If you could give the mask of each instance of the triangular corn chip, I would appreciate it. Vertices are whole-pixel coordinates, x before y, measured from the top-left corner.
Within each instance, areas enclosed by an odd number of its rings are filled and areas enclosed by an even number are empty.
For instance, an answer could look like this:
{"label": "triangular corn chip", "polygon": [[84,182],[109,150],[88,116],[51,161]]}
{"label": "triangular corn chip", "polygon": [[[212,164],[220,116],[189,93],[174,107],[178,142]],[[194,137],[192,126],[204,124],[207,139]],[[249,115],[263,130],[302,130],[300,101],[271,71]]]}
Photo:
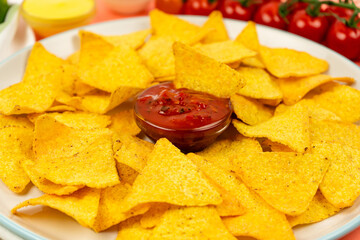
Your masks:
{"label": "triangular corn chip", "polygon": [[161,202],[185,206],[203,206],[211,204],[220,204],[222,200],[219,193],[215,191],[213,187],[207,182],[206,178],[189,159],[167,140],[163,138],[157,141],[154,149],[147,159],[147,164],[135,181],[133,185],[132,192],[125,198],[123,206],[124,210],[129,210],[144,203]]}
{"label": "triangular corn chip", "polygon": [[119,109],[115,109],[115,113],[111,114],[110,114],[112,122],[109,128],[119,135],[129,135],[134,136],[140,133],[141,130],[137,125],[135,121],[133,108],[127,107],[123,107],[123,109],[120,105]]}
{"label": "triangular corn chip", "polygon": [[260,50],[260,54],[263,61],[268,71],[275,76],[279,78],[296,77],[303,77],[323,73],[328,69],[329,65],[326,61],[312,56],[306,52],[302,52],[291,49],[281,48],[269,48],[261,45]]}
{"label": "triangular corn chip", "polygon": [[143,228],[153,228],[160,223],[161,220],[164,213],[171,208],[172,205],[164,203],[156,203],[151,206],[151,208],[144,214],[143,214],[140,220],[140,223]]}
{"label": "triangular corn chip", "polygon": [[106,40],[115,46],[122,45],[124,44],[136,50],[137,49],[141,47],[144,43],[146,39],[150,34],[151,31],[148,29],[144,30],[143,30],[131,33],[130,34],[109,36],[103,36],[105,40]]}
{"label": "triangular corn chip", "polygon": [[198,47],[194,47],[203,54],[212,58],[220,62],[228,64],[230,63],[239,62],[243,59],[247,57],[255,56],[256,54],[257,53],[247,48],[242,44],[234,41],[229,40],[227,41],[219,42],[196,46]]}
{"label": "triangular corn chip", "polygon": [[66,185],[85,185],[91,187],[99,188],[116,185],[119,180],[113,156],[111,131],[107,129],[74,129],[66,126],[58,122],[49,116],[44,115],[38,118],[35,124],[34,148],[36,169],[43,176],[47,179],[57,184]]}
{"label": "triangular corn chip", "polygon": [[217,61],[199,53],[190,47],[177,42],[173,46],[175,58],[175,64],[176,78],[174,82],[176,87],[179,88],[183,87],[209,93],[219,97],[229,97],[244,86],[244,82],[239,73],[225,64],[217,62]]}
{"label": "triangular corn chip", "polygon": [[309,206],[309,208],[303,213],[297,216],[288,216],[287,218],[291,226],[293,227],[297,225],[303,224],[307,224],[321,221],[328,218],[333,215],[340,211],[340,208],[338,208],[329,203],[324,197],[319,190],[317,192]]}
{"label": "triangular corn chip", "polygon": [[322,143],[313,145],[312,152],[323,154],[330,160],[330,166],[320,185],[320,189],[325,198],[333,205],[339,208],[343,208],[352,206],[354,202],[360,194],[360,150],[358,149],[337,143]]}
{"label": "triangular corn chip", "polygon": [[235,41],[237,41],[243,44],[248,48],[254,51],[258,51],[260,46],[259,39],[258,41],[258,36],[255,23],[251,21],[248,21],[247,25],[245,27],[239,35],[237,36]]}
{"label": "triangular corn chip", "polygon": [[238,118],[244,122],[250,125],[255,125],[259,123],[264,122],[271,118],[273,115],[273,110],[267,107],[253,99],[251,99],[238,95],[239,94],[235,94],[231,96],[231,102],[234,109],[234,111],[237,117]]}
{"label": "triangular corn chip", "polygon": [[316,87],[328,82],[335,80],[340,81],[347,81],[352,78],[334,78],[328,75],[320,74],[321,75],[316,75],[308,77],[300,78],[281,79],[277,79],[276,81],[280,88],[284,96],[283,102],[287,105],[293,105],[305,96],[308,92]]}
{"label": "triangular corn chip", "polygon": [[250,152],[254,151],[255,152],[262,152],[262,149],[258,141],[254,139],[242,137],[241,135],[237,135],[234,139],[225,139],[217,141],[202,151],[197,153],[199,155],[203,157],[208,161],[217,166],[225,169],[231,171],[232,169],[232,164],[231,160],[237,153],[241,152],[245,152],[249,151]]}
{"label": "triangular corn chip", "polygon": [[254,126],[249,126],[237,120],[233,120],[233,124],[239,132],[245,136],[250,137],[264,137],[276,142],[283,144],[298,152],[303,152],[310,146],[309,123],[309,118],[308,114],[307,109],[300,105],[288,109],[289,110],[280,115],[276,115],[267,121]]}
{"label": "triangular corn chip", "polygon": [[204,24],[202,28],[207,28],[211,30],[202,41],[202,43],[207,44],[216,42],[220,42],[224,41],[229,40],[229,36],[228,35],[227,30],[223,21],[223,17],[221,12],[219,11],[212,11],[207,20]]}
{"label": "triangular corn chip", "polygon": [[0,116],[1,127],[0,128],[0,178],[10,190],[16,193],[22,192],[28,184],[30,180],[26,173],[21,165],[22,162],[32,157],[31,150],[32,146],[33,130],[32,124],[24,117],[16,117],[18,118],[4,116]]}
{"label": "triangular corn chip", "polygon": [[140,222],[141,216],[137,216],[129,219],[119,224],[119,231],[116,240],[122,240],[126,239],[137,240],[145,240],[150,238],[152,231],[152,229],[148,229],[144,228],[140,225]]}
{"label": "triangular corn chip", "polygon": [[112,187],[109,187],[101,190],[100,200],[99,205],[98,213],[95,221],[92,227],[96,232],[100,232],[133,216],[145,213],[150,207],[145,205],[126,213],[121,211],[121,204],[126,195],[130,192],[131,186],[127,184],[119,184]]}
{"label": "triangular corn chip", "polygon": [[[318,154],[312,154],[308,153],[302,154],[287,152],[264,152],[262,153],[252,153],[240,154],[234,159],[235,171],[247,185],[257,193],[268,203],[273,207],[286,214],[291,215],[298,215],[304,212],[308,207],[317,190],[320,183],[330,163],[324,155]],[[254,169],[261,169],[261,171],[257,171]]]}
{"label": "triangular corn chip", "polygon": [[360,120],[360,91],[356,89],[349,86],[343,85],[336,83],[332,82],[323,85],[314,91],[320,91],[320,94],[316,95],[311,98],[314,102],[323,108],[333,112],[340,117],[343,121],[348,122],[355,122]]}
{"label": "triangular corn chip", "polygon": [[230,234],[222,222],[214,207],[173,207],[165,212],[161,221],[153,230],[150,239],[187,239],[229,239],[236,240],[236,238]]}
{"label": "triangular corn chip", "polygon": [[282,99],[283,95],[278,85],[270,76],[265,70],[256,68],[246,67],[241,67],[237,69],[242,79],[247,83],[243,88],[237,91],[238,94],[249,97],[257,99]]}
{"label": "triangular corn chip", "polygon": [[12,213],[17,213],[17,210],[24,207],[34,205],[44,205],[58,210],[70,216],[80,223],[83,227],[88,227],[92,226],[94,222],[97,215],[99,204],[100,194],[100,190],[88,188],[84,188],[70,195],[66,196],[61,196],[51,195],[45,194],[40,197],[28,200],[19,204],[12,209]]}

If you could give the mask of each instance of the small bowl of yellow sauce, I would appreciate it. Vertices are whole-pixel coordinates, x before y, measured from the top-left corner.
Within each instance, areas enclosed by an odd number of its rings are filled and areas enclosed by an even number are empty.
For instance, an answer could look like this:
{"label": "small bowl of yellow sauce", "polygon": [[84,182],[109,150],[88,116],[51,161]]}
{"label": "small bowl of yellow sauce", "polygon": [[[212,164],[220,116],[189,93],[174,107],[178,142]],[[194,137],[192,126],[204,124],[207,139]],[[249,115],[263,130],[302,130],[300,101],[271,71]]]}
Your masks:
{"label": "small bowl of yellow sauce", "polygon": [[26,0],[22,3],[20,11],[23,17],[32,28],[37,36],[41,38],[47,37],[55,34],[61,32],[88,24],[91,20],[95,13],[95,1],[93,0],[30,0]]}

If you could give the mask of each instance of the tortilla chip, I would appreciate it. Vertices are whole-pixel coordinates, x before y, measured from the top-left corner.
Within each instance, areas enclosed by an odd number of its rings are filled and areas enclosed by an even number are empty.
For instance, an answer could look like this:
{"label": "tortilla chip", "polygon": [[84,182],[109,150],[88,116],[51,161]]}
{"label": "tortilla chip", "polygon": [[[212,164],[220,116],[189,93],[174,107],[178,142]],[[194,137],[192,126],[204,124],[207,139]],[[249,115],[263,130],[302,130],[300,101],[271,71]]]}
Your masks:
{"label": "tortilla chip", "polygon": [[221,239],[231,239],[236,240],[236,238],[230,234],[222,222],[214,207],[175,207],[175,206],[165,212],[161,221],[153,230],[151,238],[154,239]]}
{"label": "tortilla chip", "polygon": [[260,42],[259,44],[258,36],[255,23],[251,21],[248,21],[247,24],[240,34],[237,36],[235,41],[237,41],[243,44],[248,48],[254,51],[258,51],[260,47]]}
{"label": "tortilla chip", "polygon": [[289,148],[289,147],[279,143],[273,142],[268,139],[263,139],[265,140],[261,142],[261,146],[266,149],[270,149],[273,152],[293,152],[293,150]]}
{"label": "tortilla chip", "polygon": [[333,112],[338,116],[345,122],[355,122],[360,120],[360,91],[352,87],[332,82],[333,83],[327,83],[314,90],[321,91],[320,94],[313,96],[312,100],[317,104],[323,108]]}
{"label": "tortilla chip", "polygon": [[242,44],[231,40],[227,41],[219,42],[196,46],[198,47],[194,47],[203,54],[216,60],[220,62],[228,64],[230,63],[239,62],[243,59],[247,57],[255,56],[256,54],[257,53],[247,48]]}
{"label": "tortilla chip", "polygon": [[264,137],[270,139],[271,141],[283,144],[298,152],[303,152],[310,147],[309,122],[309,118],[308,114],[307,109],[300,105],[291,108],[287,111],[282,114],[274,116],[267,121],[254,126],[249,126],[237,120],[233,120],[233,124],[239,132],[245,136],[250,137]]}
{"label": "tortilla chip", "polygon": [[286,152],[264,152],[262,153],[254,153],[238,154],[233,162],[235,166],[235,172],[239,175],[246,185],[257,193],[268,203],[276,209],[288,215],[298,215],[305,212],[314,196],[323,177],[327,170],[330,163],[324,154],[312,154],[308,153],[302,154]]}
{"label": "tortilla chip", "polygon": [[133,184],[135,180],[139,174],[137,171],[130,167],[122,163],[116,162],[116,165],[121,182],[122,183],[127,183],[131,185],[133,185]]}
{"label": "tortilla chip", "polygon": [[146,39],[150,34],[150,29],[145,29],[147,30],[142,30],[134,32],[127,34],[121,35],[107,36],[103,36],[105,40],[114,45],[114,46],[123,45],[127,45],[135,50],[139,48],[144,44]]}
{"label": "tortilla chip", "polygon": [[23,81],[27,81],[28,77],[32,78],[32,76],[37,76],[46,75],[52,73],[57,70],[61,68],[61,67],[65,62],[64,60],[48,52],[40,42],[36,42],[33,47],[32,49],[29,57],[27,63],[24,76]]}
{"label": "tortilla chip", "polygon": [[64,105],[61,104],[57,105],[54,106],[54,104],[49,108],[48,107],[47,112],[67,112],[67,111],[71,112],[75,112],[76,110],[76,108],[70,106]]}
{"label": "tortilla chip", "polygon": [[44,75],[31,75],[32,73],[27,73],[26,81],[21,82],[13,85],[0,91],[0,113],[7,115],[18,114],[34,113],[39,112],[43,112],[51,107],[59,90],[60,80],[63,74],[59,71],[55,71],[55,72]]}
{"label": "tortilla chip", "polygon": [[78,50],[76,51],[67,57],[66,61],[71,64],[76,65],[79,63],[80,59],[80,50]]}
{"label": "tortilla chip", "polygon": [[130,135],[134,136],[140,133],[141,130],[137,125],[135,121],[134,114],[132,107],[133,106],[127,107],[120,107],[120,109],[116,109],[114,113],[110,115],[111,117],[112,124],[108,127],[115,132],[120,135]]}
{"label": "tortilla chip", "polygon": [[198,42],[204,38],[207,34],[209,30],[205,28],[201,28],[197,26],[179,18],[173,15],[167,14],[157,9],[155,9],[150,12],[150,19],[153,35],[158,36],[170,36],[173,40],[183,42],[189,44],[194,44]]}
{"label": "tortilla chip", "polygon": [[177,42],[173,46],[175,58],[175,64],[176,78],[174,83],[177,88],[181,88],[183,87],[209,93],[219,97],[229,97],[236,92],[242,87],[244,86],[244,82],[239,73],[225,64],[219,62],[199,53],[190,47]]}
{"label": "tortilla chip", "polygon": [[225,169],[231,171],[233,168],[231,160],[237,153],[244,152],[262,152],[262,149],[258,141],[254,140],[256,139],[242,137],[241,135],[237,135],[234,139],[225,139],[217,141],[202,151],[197,153],[199,155],[203,157],[208,161],[217,166]]}
{"label": "tortilla chip", "polygon": [[83,185],[76,186],[70,185],[64,185],[56,184],[50,181],[44,177],[36,170],[36,166],[32,160],[26,160],[22,162],[22,165],[26,173],[29,177],[32,183],[41,191],[47,194],[62,195],[67,195],[71,194],[80,189],[84,187]]}
{"label": "tortilla chip", "polygon": [[207,44],[216,42],[220,42],[224,41],[229,40],[229,36],[228,35],[227,30],[223,21],[223,17],[221,12],[219,11],[212,11],[207,20],[201,28],[205,28],[210,29],[209,34],[206,35],[204,39],[202,39],[202,43]]}
{"label": "tortilla chip", "polygon": [[[304,99],[295,104],[296,105],[301,105],[308,109],[309,115],[312,119],[321,121],[322,120],[328,120],[341,121],[340,117],[339,117],[334,113],[321,107],[313,101],[310,99]],[[279,104],[281,105],[278,105],[275,111],[275,115],[281,114],[282,113],[288,110],[292,106],[288,106],[284,104]]]}
{"label": "tortilla chip", "polygon": [[237,69],[242,79],[247,83],[243,88],[238,90],[237,93],[241,95],[257,99],[282,99],[283,95],[278,85],[270,76],[265,70],[256,68],[245,67],[241,67]]}
{"label": "tortilla chip", "polygon": [[241,64],[245,66],[250,67],[265,69],[266,67],[261,60],[259,56],[255,56],[255,57],[244,58],[241,63]]}
{"label": "tortilla chip", "polygon": [[235,217],[227,217],[222,220],[231,233],[237,236],[250,236],[259,239],[295,239],[290,226],[286,219],[285,215],[269,206],[265,201],[247,188],[243,182],[237,178],[234,174],[215,165],[205,160],[195,156],[194,154],[189,154],[194,163],[210,178],[229,192],[239,200],[241,205],[245,208],[246,212],[243,215]]}
{"label": "tortilla chip", "polygon": [[148,86],[153,79],[152,75],[142,63],[140,58],[135,51],[126,45],[119,45],[107,54],[105,58],[96,60],[97,59],[91,59],[98,62],[95,66],[84,65],[81,69],[80,66],[78,72],[79,76],[84,83],[104,91],[113,93],[120,88],[124,87],[145,88]]}
{"label": "tortilla chip", "polygon": [[266,121],[272,117],[273,115],[273,110],[267,107],[260,103],[255,100],[244,97],[237,94],[235,94],[231,96],[231,102],[235,112],[236,116],[244,122],[250,125],[255,125]]}
{"label": "tortilla chip", "polygon": [[153,230],[143,228],[140,224],[140,222],[141,216],[137,216],[132,218],[131,218],[119,224],[119,231],[116,240],[122,240],[126,239],[137,240],[142,240],[149,239],[151,235],[152,231]]}
{"label": "tortilla chip", "polygon": [[204,206],[210,204],[220,204],[222,200],[220,194],[207,182],[206,178],[191,161],[166,139],[164,138],[157,141],[154,149],[147,159],[147,164],[135,181],[133,185],[133,191],[125,198],[123,207],[126,211],[144,203],[159,202],[168,203],[183,206]]}
{"label": "tortilla chip", "polygon": [[337,121],[332,121],[326,120],[322,121],[310,120],[310,131],[311,141],[324,142],[324,141],[328,142],[332,142],[339,143],[343,145],[357,149],[360,149],[360,127],[354,124],[341,122]]}
{"label": "tortilla chip", "polygon": [[112,132],[107,129],[76,129],[68,127],[58,122],[49,116],[44,115],[38,118],[35,124],[35,136],[33,147],[35,155],[35,162],[38,172],[47,179],[57,184],[66,185],[83,185],[95,188],[101,188],[116,185],[119,181],[112,149]]}
{"label": "tortilla chip", "polygon": [[256,99],[263,104],[268,106],[275,107],[279,105],[282,101],[282,99]]}
{"label": "tortilla chip", "polygon": [[140,223],[143,228],[153,228],[156,226],[160,223],[164,213],[171,208],[171,205],[170,204],[162,203],[154,203],[149,210],[144,214],[142,216],[140,220]]}
{"label": "tortilla chip", "polygon": [[12,209],[12,213],[16,214],[18,209],[28,206],[39,205],[44,205],[58,210],[64,213],[78,221],[82,226],[87,227],[91,227],[93,224],[97,215],[99,205],[100,195],[100,190],[88,188],[84,188],[70,195],[66,196],[60,196],[45,194],[40,197],[31,199],[23,202],[19,204]]}
{"label": "tortilla chip", "polygon": [[[286,105],[292,105],[301,100],[308,92],[316,87],[328,82],[332,81],[336,79],[328,75],[320,74],[321,75],[316,75],[308,77],[301,78],[279,79],[276,81],[284,95],[284,99],[283,100]],[[336,78],[341,81],[343,79],[341,78]],[[347,78],[342,78],[346,81]]]}
{"label": "tortilla chip", "polygon": [[16,118],[12,117],[0,116],[1,127],[0,132],[0,178],[10,190],[16,193],[21,193],[30,182],[29,178],[21,165],[21,162],[31,157],[31,153],[33,134],[33,128],[26,118],[20,117]]}
{"label": "tortilla chip", "polygon": [[141,173],[143,169],[146,165],[148,155],[152,152],[154,144],[146,141],[139,138],[127,135],[118,136],[121,143],[121,147],[115,153],[115,159],[119,162],[129,166],[138,172]]}
{"label": "tortilla chip", "polygon": [[287,218],[291,226],[293,227],[297,225],[303,224],[307,224],[321,221],[328,218],[333,215],[340,211],[340,208],[337,208],[328,202],[321,193],[322,192],[318,191],[317,192],[309,206],[309,207],[303,214],[296,216],[288,216]]}
{"label": "tortilla chip", "polygon": [[145,65],[153,75],[156,78],[161,78],[175,75],[175,61],[173,52],[172,48],[174,41],[170,36],[162,36],[158,37],[152,37],[138,52],[142,60]]}
{"label": "tortilla chip", "polygon": [[280,48],[269,48],[261,45],[260,50],[260,54],[263,61],[268,71],[275,76],[279,78],[296,77],[303,77],[322,73],[328,70],[329,64],[324,60],[314,57],[307,53],[298,51],[292,49]]}
{"label": "tortilla chip", "polygon": [[337,143],[325,143],[315,144],[311,151],[325,155],[330,161],[330,166],[320,185],[320,189],[325,198],[333,205],[339,208],[343,208],[352,206],[357,197],[360,195],[360,150],[356,148],[351,147]]}
{"label": "tortilla chip", "polygon": [[119,184],[112,187],[109,187],[101,190],[100,200],[99,205],[98,213],[96,219],[94,223],[91,227],[97,232],[105,230],[112,226],[121,222],[133,216],[139,215],[145,213],[151,206],[145,205],[126,213],[121,211],[121,204],[126,195],[131,191],[131,186],[127,184]]}

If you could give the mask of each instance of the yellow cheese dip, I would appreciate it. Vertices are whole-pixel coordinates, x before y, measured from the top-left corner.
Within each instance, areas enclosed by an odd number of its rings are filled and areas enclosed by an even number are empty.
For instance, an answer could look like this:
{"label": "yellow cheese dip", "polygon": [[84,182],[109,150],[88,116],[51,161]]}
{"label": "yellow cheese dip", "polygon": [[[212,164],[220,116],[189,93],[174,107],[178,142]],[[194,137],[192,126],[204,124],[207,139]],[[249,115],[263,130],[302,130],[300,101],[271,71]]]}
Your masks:
{"label": "yellow cheese dip", "polygon": [[94,7],[94,0],[26,0],[23,4],[23,10],[34,17],[49,19],[59,19],[72,18],[77,17],[90,12]]}

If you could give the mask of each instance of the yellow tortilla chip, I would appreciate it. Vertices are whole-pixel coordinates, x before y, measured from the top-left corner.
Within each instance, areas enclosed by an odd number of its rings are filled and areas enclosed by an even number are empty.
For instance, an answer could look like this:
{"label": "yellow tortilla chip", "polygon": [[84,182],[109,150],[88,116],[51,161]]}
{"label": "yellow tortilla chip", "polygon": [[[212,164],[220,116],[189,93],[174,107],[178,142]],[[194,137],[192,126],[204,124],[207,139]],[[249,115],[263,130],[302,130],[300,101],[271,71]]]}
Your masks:
{"label": "yellow tortilla chip", "polygon": [[358,149],[360,148],[360,127],[354,124],[335,121],[326,120],[322,121],[310,120],[310,131],[311,141],[316,142],[332,142],[339,143],[346,146]]}
{"label": "yellow tortilla chip", "polygon": [[83,185],[77,186],[56,184],[50,181],[44,177],[36,170],[36,166],[32,160],[26,160],[22,162],[22,165],[26,173],[29,177],[32,183],[41,191],[47,194],[62,195],[68,195],[84,187]]}
{"label": "yellow tortilla chip", "polygon": [[342,80],[346,81],[352,78],[334,78],[328,75],[320,74],[321,75],[316,75],[308,77],[300,78],[277,79],[276,81],[280,88],[284,96],[283,102],[287,105],[292,105],[299,101],[311,90],[325,83],[335,80],[342,81]]}
{"label": "yellow tortilla chip", "polygon": [[48,107],[47,112],[64,112],[68,111],[72,112],[76,111],[76,108],[69,106],[60,104],[58,105],[54,105],[54,103],[49,109]]}
{"label": "yellow tortilla chip", "polygon": [[140,58],[135,51],[126,45],[120,45],[111,50],[104,59],[91,59],[98,62],[95,66],[84,65],[78,72],[79,76],[84,83],[104,91],[113,93],[120,88],[125,87],[146,88],[150,84],[153,79],[152,75],[142,63]]}
{"label": "yellow tortilla chip", "polygon": [[272,106],[270,107],[275,107],[279,105],[281,103],[282,99],[256,99],[260,102],[265,105]]}
{"label": "yellow tortilla chip", "polygon": [[229,217],[223,218],[223,222],[232,234],[236,236],[250,236],[259,239],[295,239],[290,226],[286,219],[285,215],[269,206],[266,202],[246,187],[244,183],[240,180],[232,173],[219,167],[214,164],[212,164],[205,159],[200,158],[194,154],[189,154],[193,162],[210,178],[229,192],[239,200],[241,205],[245,208],[245,212],[243,215],[235,217]]}
{"label": "yellow tortilla chip", "polygon": [[119,231],[116,240],[122,240],[126,239],[137,240],[142,240],[149,239],[151,235],[152,231],[151,229],[146,229],[141,226],[140,223],[141,216],[137,216],[132,218],[131,218],[119,224]]}
{"label": "yellow tortilla chip", "polygon": [[66,61],[71,64],[76,65],[79,63],[80,59],[80,50],[77,50],[66,58]]}
{"label": "yellow tortilla chip", "polygon": [[[301,105],[308,109],[309,115],[312,119],[321,121],[322,120],[328,120],[341,121],[340,117],[339,117],[334,113],[321,107],[313,101],[310,99],[304,99],[295,104],[296,105]],[[275,110],[275,115],[276,115],[280,114],[292,107],[284,104],[279,104]]]}
{"label": "yellow tortilla chip", "polygon": [[314,196],[323,177],[327,170],[330,163],[326,156],[319,154],[312,154],[308,153],[302,154],[286,152],[264,152],[262,153],[244,153],[237,155],[233,162],[235,166],[235,172],[239,175],[246,185],[257,193],[268,203],[273,207],[286,214],[291,215],[298,215],[305,212]]}
{"label": "yellow tortilla chip", "polygon": [[325,143],[315,144],[311,151],[325,155],[330,161],[330,165],[320,185],[320,189],[325,198],[333,205],[339,208],[343,208],[352,206],[357,197],[360,195],[360,149],[354,148],[334,142],[329,143]]}
{"label": "yellow tortilla chip", "polygon": [[179,18],[173,15],[167,14],[157,9],[150,11],[150,19],[153,35],[158,36],[170,36],[173,40],[183,42],[189,44],[194,44],[198,42],[205,37],[209,30],[210,29],[202,28]]}
{"label": "yellow tortilla chip", "polygon": [[244,58],[241,63],[243,65],[249,67],[259,68],[264,69],[266,68],[262,61],[261,60],[259,56],[255,56],[255,57]]}
{"label": "yellow tortilla chip", "polygon": [[220,62],[228,64],[229,63],[239,62],[243,59],[247,57],[255,56],[256,54],[257,53],[247,48],[242,44],[235,41],[229,40],[227,41],[219,42],[196,46],[198,47],[194,47],[203,54],[216,60]]}
{"label": "yellow tortilla chip", "polygon": [[39,112],[43,112],[51,107],[57,95],[59,90],[60,80],[62,75],[60,71],[56,71],[45,75],[29,75],[32,73],[28,73],[26,80],[19,83],[13,85],[0,91],[0,113],[7,115],[18,114],[34,113]]}
{"label": "yellow tortilla chip", "polygon": [[273,142],[268,139],[263,139],[265,140],[261,142],[261,146],[266,149],[270,149],[273,152],[293,152],[293,150],[289,148],[289,147],[279,143]]}
{"label": "yellow tortilla chip", "polygon": [[212,11],[207,20],[202,27],[203,28],[207,28],[211,30],[205,37],[206,38],[202,39],[202,43],[207,44],[216,42],[220,42],[224,41],[229,40],[229,36],[228,35],[227,30],[223,21],[223,17],[221,12],[219,11]]}
{"label": "yellow tortilla chip", "polygon": [[117,161],[124,164],[129,166],[141,174],[142,169],[146,166],[147,156],[152,152],[154,144],[133,136],[123,135],[118,138],[121,143],[121,147],[116,151],[114,156]]}
{"label": "yellow tortilla chip", "polygon": [[258,141],[254,139],[242,137],[241,135],[237,135],[234,139],[223,139],[215,142],[211,145],[197,154],[203,157],[208,161],[215,165],[225,169],[231,171],[233,168],[231,160],[237,153],[242,152],[262,152],[262,149]]}
{"label": "yellow tortilla chip", "polygon": [[355,122],[360,120],[360,91],[356,89],[349,86],[343,85],[336,83],[332,82],[323,85],[318,88],[320,89],[314,89],[322,92],[317,95],[313,96],[312,100],[317,104],[323,108],[333,112],[338,116],[345,122]]}
{"label": "yellow tortilla chip", "polygon": [[130,210],[135,207],[144,203],[161,202],[184,206],[203,206],[211,204],[220,204],[222,200],[219,193],[209,184],[205,177],[190,160],[166,139],[164,138],[157,141],[154,149],[147,159],[147,164],[135,181],[133,185],[133,191],[125,198],[123,206],[124,210]]}
{"label": "yellow tortilla chip", "polygon": [[214,207],[173,207],[165,212],[161,221],[153,230],[151,238],[154,239],[216,239],[228,239],[237,240],[226,228],[222,222]]}
{"label": "yellow tortilla chip", "polygon": [[174,41],[170,36],[160,36],[158,37],[152,37],[138,52],[142,60],[145,65],[153,75],[156,78],[160,78],[167,77],[175,75],[175,61],[173,52],[172,48]]}
{"label": "yellow tortilla chip", "polygon": [[321,221],[328,218],[333,215],[340,211],[340,208],[338,208],[329,203],[324,197],[319,190],[318,190],[311,203],[310,204],[308,209],[303,213],[297,216],[288,216],[287,218],[289,222],[292,227],[302,224],[307,224]]}
{"label": "yellow tortilla chip", "polygon": [[38,172],[47,179],[57,184],[66,185],[84,185],[96,188],[101,188],[116,185],[119,180],[113,156],[112,143],[112,132],[107,129],[76,129],[68,127],[45,115],[38,118],[35,124],[35,132],[33,149],[35,154],[35,163]]}
{"label": "yellow tortilla chip", "polygon": [[160,223],[164,213],[171,208],[171,205],[170,204],[162,203],[154,203],[149,210],[144,214],[142,216],[140,220],[140,223],[143,228],[153,228]]}
{"label": "yellow tortilla chip", "polygon": [[23,81],[27,81],[28,77],[46,75],[52,73],[57,70],[61,68],[61,67],[65,62],[64,60],[48,52],[40,42],[36,42],[33,47],[29,56],[26,67]]}
{"label": "yellow tortilla chip", "polygon": [[240,34],[236,37],[235,41],[237,41],[243,44],[248,48],[254,51],[258,51],[260,47],[260,42],[259,44],[258,36],[255,23],[249,20],[247,24]]}
{"label": "yellow tortilla chip", "polygon": [[116,162],[116,165],[121,182],[122,183],[127,183],[131,185],[133,185],[133,184],[135,180],[139,174],[137,171],[130,167],[122,163]]}
{"label": "yellow tortilla chip", "polygon": [[291,49],[281,48],[269,48],[261,45],[260,50],[260,54],[263,61],[268,71],[275,76],[279,78],[296,77],[303,77],[323,73],[328,69],[329,65],[326,61],[312,56],[306,52],[302,52]]}
{"label": "yellow tortilla chip", "polygon": [[12,117],[0,116],[0,121],[1,125],[0,132],[0,178],[10,190],[16,193],[21,193],[30,182],[29,178],[20,163],[31,157],[31,153],[33,134],[33,128],[26,118],[22,117],[18,117],[16,118]]}
{"label": "yellow tortilla chip", "polygon": [[124,44],[136,50],[137,49],[141,47],[144,43],[146,39],[150,34],[150,29],[145,29],[147,30],[142,30],[127,34],[121,35],[107,36],[103,36],[105,40],[106,40],[115,46],[122,45]]}
{"label": "yellow tortilla chip", "polygon": [[98,213],[95,221],[92,227],[96,232],[99,232],[107,229],[112,226],[121,222],[133,216],[139,215],[145,213],[151,206],[144,205],[130,212],[125,212],[127,213],[121,211],[121,204],[126,195],[131,191],[131,186],[127,184],[119,184],[112,187],[109,187],[101,190],[100,200],[99,205]]}
{"label": "yellow tortilla chip", "polygon": [[118,109],[115,109],[115,113],[111,114],[110,113],[112,124],[108,127],[115,132],[120,135],[130,135],[134,136],[140,133],[141,129],[137,126],[134,116],[134,112],[132,108],[132,106],[127,105],[123,104],[125,105],[121,105]]}
{"label": "yellow tortilla chip", "polygon": [[176,78],[174,83],[177,88],[181,88],[183,87],[209,93],[219,97],[229,97],[244,86],[244,82],[239,73],[225,64],[219,62],[199,53],[190,47],[177,42],[173,46],[175,58],[175,64]]}
{"label": "yellow tortilla chip", "polygon": [[12,213],[18,213],[18,209],[28,206],[39,205],[44,205],[58,210],[64,213],[78,221],[82,226],[87,227],[91,227],[93,224],[97,215],[99,205],[100,195],[100,190],[88,188],[84,188],[70,195],[66,196],[59,196],[47,194],[42,195],[41,197],[35,198],[22,202],[12,209]]}
{"label": "yellow tortilla chip", "polygon": [[264,137],[270,139],[271,141],[283,144],[298,152],[303,152],[310,147],[309,120],[307,109],[300,105],[299,105],[289,109],[289,110],[280,115],[276,115],[267,121],[254,126],[249,126],[237,120],[233,120],[233,124],[239,132],[245,136],[250,137]]}
{"label": "yellow tortilla chip", "polygon": [[250,125],[255,125],[259,123],[264,122],[271,118],[273,115],[273,110],[267,107],[260,103],[255,100],[244,97],[237,94],[235,94],[231,96],[231,102],[234,109],[236,116],[244,122]]}
{"label": "yellow tortilla chip", "polygon": [[243,88],[238,90],[237,93],[241,95],[257,99],[272,99],[270,100],[278,99],[282,99],[283,95],[278,85],[270,76],[265,70],[256,68],[246,67],[241,67],[237,69],[242,79],[243,78],[246,84]]}

